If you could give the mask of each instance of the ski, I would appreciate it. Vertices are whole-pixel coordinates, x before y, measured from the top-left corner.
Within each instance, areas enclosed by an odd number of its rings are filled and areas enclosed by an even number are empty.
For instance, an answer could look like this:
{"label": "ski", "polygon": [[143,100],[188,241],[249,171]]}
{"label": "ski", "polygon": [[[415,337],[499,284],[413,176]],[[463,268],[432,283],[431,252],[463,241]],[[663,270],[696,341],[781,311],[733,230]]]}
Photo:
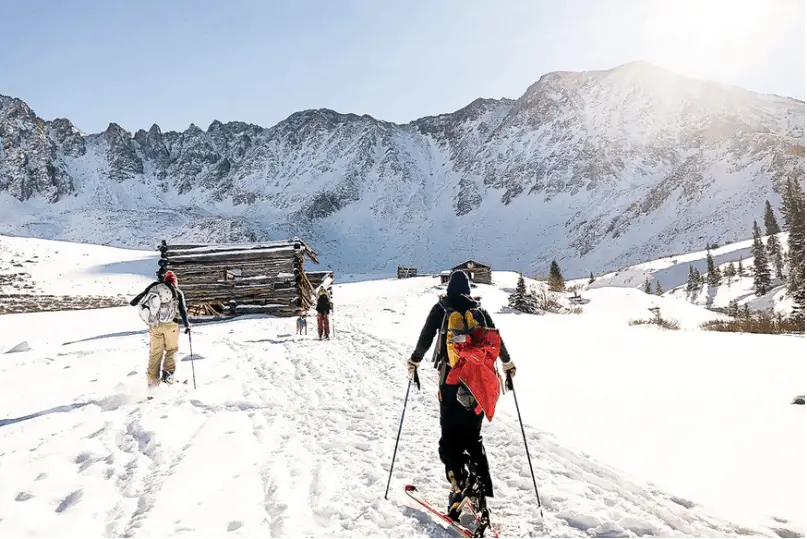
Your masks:
{"label": "ski", "polygon": [[[488,526],[481,528],[470,529],[453,520],[446,514],[437,509],[422,496],[414,485],[405,485],[404,489],[407,495],[412,499],[428,510],[432,514],[437,517],[444,523],[450,526],[465,537],[471,538],[484,536],[485,528],[491,532],[492,537],[498,538],[499,536],[495,529]],[[470,509],[473,515],[475,524],[478,526],[480,522],[480,517],[466,497],[461,508],[466,507]],[[478,536],[477,530],[481,532]]]}

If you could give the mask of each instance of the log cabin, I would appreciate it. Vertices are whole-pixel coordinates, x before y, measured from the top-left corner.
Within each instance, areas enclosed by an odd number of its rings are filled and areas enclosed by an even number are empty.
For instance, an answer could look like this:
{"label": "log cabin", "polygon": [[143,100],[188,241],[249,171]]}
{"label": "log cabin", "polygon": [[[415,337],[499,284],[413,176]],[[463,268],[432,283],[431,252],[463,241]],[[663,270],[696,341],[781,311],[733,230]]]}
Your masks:
{"label": "log cabin", "polygon": [[164,239],[158,247],[161,254],[158,264],[157,276],[161,281],[166,271],[171,270],[177,274],[179,287],[185,295],[190,315],[226,317],[247,314],[270,314],[280,316],[295,316],[298,312],[310,310],[315,302],[314,291],[328,276],[333,277],[333,272],[305,272],[305,259],[319,265],[317,254],[302,239],[296,238],[292,240],[246,244],[168,244]]}

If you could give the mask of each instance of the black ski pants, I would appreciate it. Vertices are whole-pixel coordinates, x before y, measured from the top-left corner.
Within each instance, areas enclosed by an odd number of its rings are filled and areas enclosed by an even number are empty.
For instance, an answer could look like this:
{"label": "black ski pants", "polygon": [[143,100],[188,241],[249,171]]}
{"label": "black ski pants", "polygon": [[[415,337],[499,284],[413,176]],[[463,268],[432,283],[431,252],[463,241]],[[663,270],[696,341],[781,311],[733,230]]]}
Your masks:
{"label": "black ski pants", "polygon": [[485,486],[485,496],[493,497],[492,481],[490,475],[489,467],[481,434],[481,430],[484,414],[477,414],[472,410],[467,409],[456,400],[459,385],[442,384],[441,389],[440,414],[441,436],[439,444],[439,456],[445,467],[447,480],[449,471],[454,471],[455,477],[463,480],[467,477],[466,464],[471,469],[475,469],[477,474]]}

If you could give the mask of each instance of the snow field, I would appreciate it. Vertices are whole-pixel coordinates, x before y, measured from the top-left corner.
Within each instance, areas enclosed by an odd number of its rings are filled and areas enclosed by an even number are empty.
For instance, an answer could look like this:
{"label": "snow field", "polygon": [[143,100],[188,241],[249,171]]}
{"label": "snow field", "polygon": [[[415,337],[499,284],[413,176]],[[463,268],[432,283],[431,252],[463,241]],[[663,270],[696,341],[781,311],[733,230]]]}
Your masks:
{"label": "snow field", "polygon": [[[411,391],[388,502],[383,497],[406,387],[405,365],[426,315],[440,290],[434,278],[358,282],[335,286],[332,341],[294,335],[294,320],[255,316],[195,326],[193,339],[198,390],[190,383],[161,389],[153,401],[144,401],[148,335],[132,308],[0,316],[0,351],[27,339],[32,350],[0,355],[0,536],[28,535],[69,536],[265,535],[276,536],[450,536],[441,525],[407,502],[401,487],[410,482],[440,506],[448,489],[437,453],[439,422],[435,375],[427,358],[421,367],[422,392]],[[714,536],[803,534],[804,464],[803,408],[787,405],[795,393],[803,393],[804,365],[791,359],[803,346],[802,338],[717,334],[695,331],[700,319],[714,314],[679,300],[612,288],[587,291],[583,314],[534,316],[511,313],[504,306],[516,275],[495,272],[496,287],[475,287],[500,328],[518,367],[516,385],[545,514],[540,520],[511,394],[502,397],[493,422],[482,426],[497,495],[489,501],[494,523],[505,536]],[[681,332],[627,326],[627,320],[649,316],[648,308],[656,303],[683,323]],[[182,335],[178,379],[192,378],[186,337]]]}

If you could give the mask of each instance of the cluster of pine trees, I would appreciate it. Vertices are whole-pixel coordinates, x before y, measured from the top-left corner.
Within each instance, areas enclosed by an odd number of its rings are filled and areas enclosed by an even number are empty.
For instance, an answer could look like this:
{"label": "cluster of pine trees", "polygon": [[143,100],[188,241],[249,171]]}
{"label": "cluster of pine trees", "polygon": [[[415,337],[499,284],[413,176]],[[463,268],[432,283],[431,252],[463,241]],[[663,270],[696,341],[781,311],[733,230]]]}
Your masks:
{"label": "cluster of pine trees", "polygon": [[790,178],[786,186],[781,207],[781,211],[785,222],[785,228],[789,233],[787,263],[788,261],[787,289],[794,301],[792,318],[803,325],[804,319],[805,305],[805,197],[801,189],[800,180]]}
{"label": "cluster of pine trees", "polygon": [[[522,312],[531,313],[536,313],[546,309],[546,305],[542,305],[542,300],[537,295],[527,288],[523,275],[519,273],[516,289],[508,298],[508,302],[511,307]],[[558,263],[552,259],[549,270],[549,275],[547,281],[547,285],[550,291],[555,292],[563,292],[566,288],[565,281]],[[544,304],[547,300],[544,297]]]}
{"label": "cluster of pine trees", "polygon": [[804,320],[804,291],[805,287],[804,264],[804,238],[805,200],[799,181],[791,178],[787,183],[783,196],[781,210],[785,223],[785,229],[789,232],[787,258],[783,253],[783,249],[777,235],[781,230],[769,201],[766,201],[764,217],[765,234],[769,237],[763,244],[761,230],[755,220],[753,224],[753,243],[752,250],[754,258],[753,276],[756,294],[762,296],[772,288],[774,279],[787,283],[788,292],[794,298],[793,319]]}
{"label": "cluster of pine trees", "polygon": [[[798,180],[790,179],[785,187],[782,204],[780,209],[785,223],[784,229],[789,232],[788,243],[788,252],[786,257],[778,236],[782,231],[770,202],[766,200],[763,222],[765,228],[764,235],[769,237],[764,243],[762,239],[763,234],[757,222],[753,222],[752,231],[753,235],[752,252],[754,261],[752,271],[755,291],[758,296],[766,294],[773,288],[775,281],[786,282],[789,295],[794,299],[794,305],[791,317],[796,321],[804,321],[804,308],[805,276],[804,272],[805,204],[804,194]],[[710,251],[707,251],[707,272],[705,279],[694,266],[690,266],[687,287],[688,292],[698,290],[705,281],[710,286],[716,286],[720,284],[722,276],[730,278],[746,275],[740,259],[736,267],[733,262],[728,264],[722,275],[719,268],[715,266]],[[729,307],[729,314],[739,315],[739,308],[734,301]]]}
{"label": "cluster of pine trees", "polygon": [[[653,289],[650,281],[648,277],[646,277],[643,288],[643,291],[647,294],[653,293]],[[659,281],[656,279],[655,295],[660,296],[664,293],[663,289]]]}

